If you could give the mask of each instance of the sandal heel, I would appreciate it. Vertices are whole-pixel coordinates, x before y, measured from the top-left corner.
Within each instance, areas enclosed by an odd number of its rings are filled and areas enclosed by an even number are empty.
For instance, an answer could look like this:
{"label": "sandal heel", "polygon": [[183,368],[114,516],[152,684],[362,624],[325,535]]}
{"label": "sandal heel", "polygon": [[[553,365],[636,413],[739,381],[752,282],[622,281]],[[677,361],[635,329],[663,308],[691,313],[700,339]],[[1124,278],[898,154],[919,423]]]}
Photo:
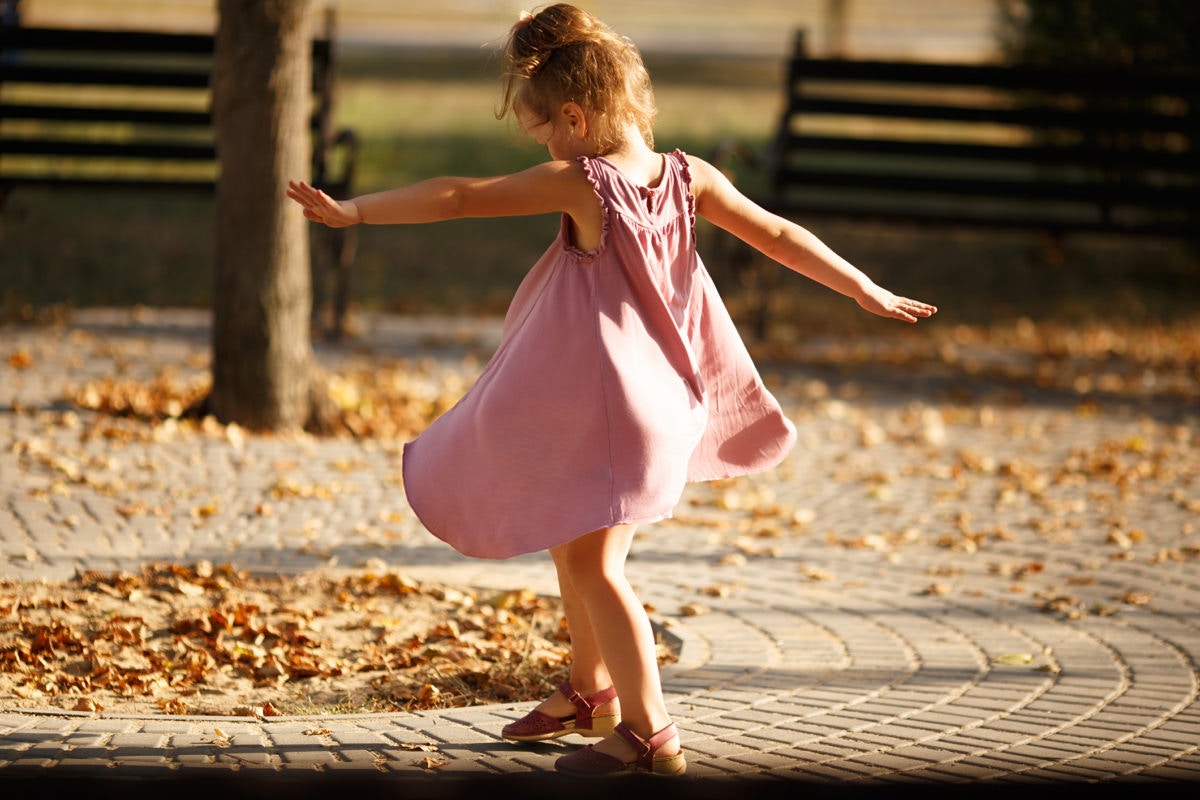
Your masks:
{"label": "sandal heel", "polygon": [[663,757],[655,757],[652,762],[652,766],[650,772],[655,775],[683,775],[686,771],[686,759],[683,752],[681,751],[671,756]]}
{"label": "sandal heel", "polygon": [[603,738],[612,734],[621,720],[618,714],[599,714],[591,716],[592,726],[590,730],[584,729],[585,730],[576,729],[575,732],[580,735],[591,738]]}

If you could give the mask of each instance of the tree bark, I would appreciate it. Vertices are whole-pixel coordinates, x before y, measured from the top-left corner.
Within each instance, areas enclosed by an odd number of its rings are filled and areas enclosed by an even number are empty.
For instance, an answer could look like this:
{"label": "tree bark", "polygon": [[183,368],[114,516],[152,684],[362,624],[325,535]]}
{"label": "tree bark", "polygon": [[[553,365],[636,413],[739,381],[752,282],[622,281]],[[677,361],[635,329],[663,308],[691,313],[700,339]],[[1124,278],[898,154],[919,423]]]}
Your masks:
{"label": "tree bark", "polygon": [[311,63],[308,0],[219,0],[213,87],[214,126],[220,171],[217,183],[216,259],[213,328],[213,387],[206,409],[221,421],[256,430],[292,431],[303,427],[310,415],[312,358],[310,332],[312,294],[306,222],[285,196],[288,178],[308,178],[311,168],[309,123],[311,100]]}

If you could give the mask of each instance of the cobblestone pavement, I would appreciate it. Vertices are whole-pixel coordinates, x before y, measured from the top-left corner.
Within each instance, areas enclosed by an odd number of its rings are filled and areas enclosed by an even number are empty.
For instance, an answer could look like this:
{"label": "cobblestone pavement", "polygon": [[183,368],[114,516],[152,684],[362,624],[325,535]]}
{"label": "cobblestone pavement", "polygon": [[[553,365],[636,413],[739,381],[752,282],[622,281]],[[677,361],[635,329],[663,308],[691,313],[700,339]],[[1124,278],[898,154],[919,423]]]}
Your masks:
{"label": "cobblestone pavement", "polygon": [[[864,368],[769,370],[801,432],[800,444],[784,466],[752,480],[690,488],[675,520],[646,528],[636,543],[629,574],[660,625],[680,642],[680,660],[664,674],[670,709],[680,725],[691,778],[774,778],[853,788],[1139,781],[1161,786],[1200,779],[1200,534],[1197,530],[1197,409],[1162,403],[1080,405],[1071,396],[945,381]],[[84,424],[44,429],[38,419],[73,412],[61,402],[65,387],[114,373],[148,377],[171,365],[186,374],[205,368],[207,317],[193,312],[76,311],[66,327],[0,327],[0,578],[69,577],[76,569],[127,570],[148,561],[209,559],[256,571],[299,570],[378,557],[416,577],[477,586],[555,589],[549,560],[540,555],[496,563],[463,559],[419,529],[397,487],[399,445],[337,439],[191,436],[115,444],[80,436]],[[71,713],[48,708],[21,708],[0,698],[0,780],[55,774],[156,778],[185,775],[410,777],[421,787],[477,777],[545,775],[569,743],[516,747],[499,739],[499,729],[529,705],[495,705],[420,713],[265,720]],[[370,317],[349,346],[318,345],[318,357],[332,369],[352,358],[425,358],[456,366],[466,350],[486,354],[497,336],[494,322]],[[295,463],[297,480],[340,483],[333,497],[295,499],[269,518],[249,513],[278,478],[271,464]],[[128,478],[118,498],[76,475],[54,492],[64,475],[17,444],[48,435],[63,458]],[[165,510],[158,514],[122,514],[118,506],[140,501]],[[211,496],[222,498],[213,515],[198,518],[189,510]],[[440,766],[431,770],[419,745],[435,745]],[[385,539],[374,523],[383,511],[395,522]]]}

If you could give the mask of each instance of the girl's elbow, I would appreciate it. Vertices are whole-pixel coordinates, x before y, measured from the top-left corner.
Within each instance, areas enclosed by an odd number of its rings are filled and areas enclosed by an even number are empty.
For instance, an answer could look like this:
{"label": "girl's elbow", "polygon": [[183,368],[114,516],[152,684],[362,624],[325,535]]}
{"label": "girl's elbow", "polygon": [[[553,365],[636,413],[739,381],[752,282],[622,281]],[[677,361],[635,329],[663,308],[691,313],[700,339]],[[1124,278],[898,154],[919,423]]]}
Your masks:
{"label": "girl's elbow", "polygon": [[766,257],[777,262],[786,262],[791,251],[791,241],[784,228],[772,228],[762,232],[754,246]]}

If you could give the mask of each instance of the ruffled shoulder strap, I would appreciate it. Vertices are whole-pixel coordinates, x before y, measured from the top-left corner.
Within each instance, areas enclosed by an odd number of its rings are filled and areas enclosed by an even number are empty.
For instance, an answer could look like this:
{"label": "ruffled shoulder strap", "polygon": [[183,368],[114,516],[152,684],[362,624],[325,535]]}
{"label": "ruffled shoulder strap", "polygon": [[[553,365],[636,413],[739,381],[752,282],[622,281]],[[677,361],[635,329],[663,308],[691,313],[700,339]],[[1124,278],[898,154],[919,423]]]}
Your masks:
{"label": "ruffled shoulder strap", "polygon": [[682,177],[685,183],[690,186],[691,182],[690,164],[687,159],[685,152],[679,149],[675,149],[669,156],[678,164]]}
{"label": "ruffled shoulder strap", "polygon": [[585,251],[577,247],[569,239],[567,217],[564,213],[562,224],[564,246],[569,251],[582,258],[593,257],[600,254],[606,247],[609,235],[610,223],[610,206],[602,184],[597,161],[587,156],[580,156],[575,159],[581,165],[587,179],[600,205],[602,217],[602,227],[599,247],[592,251]]}
{"label": "ruffled shoulder strap", "polygon": [[694,229],[696,221],[696,206],[695,197],[691,190],[692,177],[688,160],[684,151],[677,149],[670,154],[671,161],[677,165],[678,173],[683,186],[683,191],[690,223]]}

